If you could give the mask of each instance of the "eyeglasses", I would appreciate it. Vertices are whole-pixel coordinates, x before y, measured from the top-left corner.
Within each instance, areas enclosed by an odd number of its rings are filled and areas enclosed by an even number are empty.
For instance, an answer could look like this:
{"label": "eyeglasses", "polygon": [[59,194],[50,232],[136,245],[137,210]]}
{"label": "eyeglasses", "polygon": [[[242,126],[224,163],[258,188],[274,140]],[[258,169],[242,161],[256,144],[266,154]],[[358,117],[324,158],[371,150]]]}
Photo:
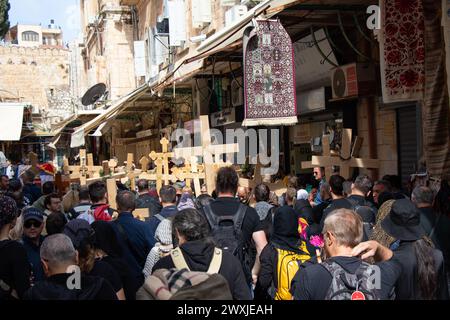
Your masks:
{"label": "eyeglasses", "polygon": [[42,224],[42,222],[37,221],[33,220],[29,220],[24,223],[24,228],[28,229],[32,227],[33,225],[35,228],[39,228]]}

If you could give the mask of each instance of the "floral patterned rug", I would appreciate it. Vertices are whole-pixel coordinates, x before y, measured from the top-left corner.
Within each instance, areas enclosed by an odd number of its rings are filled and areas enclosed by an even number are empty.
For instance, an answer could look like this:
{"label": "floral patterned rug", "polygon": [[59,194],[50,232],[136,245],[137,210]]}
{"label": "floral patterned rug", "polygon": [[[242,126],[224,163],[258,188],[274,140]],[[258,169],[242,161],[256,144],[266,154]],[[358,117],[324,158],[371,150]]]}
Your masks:
{"label": "floral patterned rug", "polygon": [[245,33],[244,38],[244,91],[246,112],[243,126],[274,125],[292,125],[297,123],[297,114],[295,80],[295,66],[293,56],[293,49],[291,39],[282,25],[278,20],[258,20],[255,28]]}
{"label": "floral patterned rug", "polygon": [[385,103],[405,101],[413,101],[423,99],[425,76],[425,71],[424,64],[425,58],[424,35],[424,16],[422,0],[385,0],[381,2],[381,10],[382,28],[380,36],[381,78],[382,82],[383,100]]}

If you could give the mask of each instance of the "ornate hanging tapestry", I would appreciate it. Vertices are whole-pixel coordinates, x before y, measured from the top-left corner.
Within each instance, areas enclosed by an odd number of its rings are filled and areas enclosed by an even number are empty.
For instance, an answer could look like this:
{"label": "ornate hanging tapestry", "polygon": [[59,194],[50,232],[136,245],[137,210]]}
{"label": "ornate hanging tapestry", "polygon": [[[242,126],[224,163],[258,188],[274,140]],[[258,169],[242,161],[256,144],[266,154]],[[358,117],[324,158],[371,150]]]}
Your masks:
{"label": "ornate hanging tapestry", "polygon": [[257,21],[257,26],[250,30],[246,30],[244,37],[244,84],[246,115],[242,126],[273,125],[292,125],[297,123],[297,114],[295,80],[295,68],[292,43],[288,34],[282,25],[278,20]]}
{"label": "ornate hanging tapestry", "polygon": [[425,74],[424,64],[425,58],[424,35],[424,14],[421,0],[385,0],[381,2],[381,17],[382,29],[380,33],[380,60],[383,100],[386,103],[393,102],[423,100]]}

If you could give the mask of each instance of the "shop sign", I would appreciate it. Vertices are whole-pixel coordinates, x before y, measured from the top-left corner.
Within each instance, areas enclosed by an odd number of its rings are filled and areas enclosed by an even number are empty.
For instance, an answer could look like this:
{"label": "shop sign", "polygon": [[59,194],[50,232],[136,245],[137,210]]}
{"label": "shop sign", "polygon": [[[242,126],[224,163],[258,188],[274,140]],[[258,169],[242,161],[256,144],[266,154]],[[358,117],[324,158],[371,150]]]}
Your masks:
{"label": "shop sign", "polygon": [[211,114],[211,126],[214,127],[223,126],[225,125],[234,123],[236,120],[235,113],[235,109],[228,109]]}

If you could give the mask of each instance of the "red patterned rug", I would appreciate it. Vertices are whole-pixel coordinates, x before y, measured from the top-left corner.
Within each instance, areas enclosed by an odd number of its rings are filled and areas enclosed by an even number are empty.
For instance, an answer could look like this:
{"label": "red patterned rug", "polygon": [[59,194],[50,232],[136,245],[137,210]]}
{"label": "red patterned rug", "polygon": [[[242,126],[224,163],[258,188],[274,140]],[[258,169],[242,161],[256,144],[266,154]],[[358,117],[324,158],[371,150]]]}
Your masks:
{"label": "red patterned rug", "polygon": [[262,20],[257,22],[257,26],[244,34],[244,89],[246,112],[243,126],[274,125],[292,125],[297,123],[297,114],[295,80],[295,66],[293,56],[293,49],[291,39],[282,25],[278,20]]}
{"label": "red patterned rug", "polygon": [[422,100],[424,91],[425,71],[424,64],[425,58],[424,35],[424,16],[422,0],[385,0],[381,1],[381,16],[383,28],[380,33],[380,41],[381,72],[383,99],[385,103],[393,102]]}

